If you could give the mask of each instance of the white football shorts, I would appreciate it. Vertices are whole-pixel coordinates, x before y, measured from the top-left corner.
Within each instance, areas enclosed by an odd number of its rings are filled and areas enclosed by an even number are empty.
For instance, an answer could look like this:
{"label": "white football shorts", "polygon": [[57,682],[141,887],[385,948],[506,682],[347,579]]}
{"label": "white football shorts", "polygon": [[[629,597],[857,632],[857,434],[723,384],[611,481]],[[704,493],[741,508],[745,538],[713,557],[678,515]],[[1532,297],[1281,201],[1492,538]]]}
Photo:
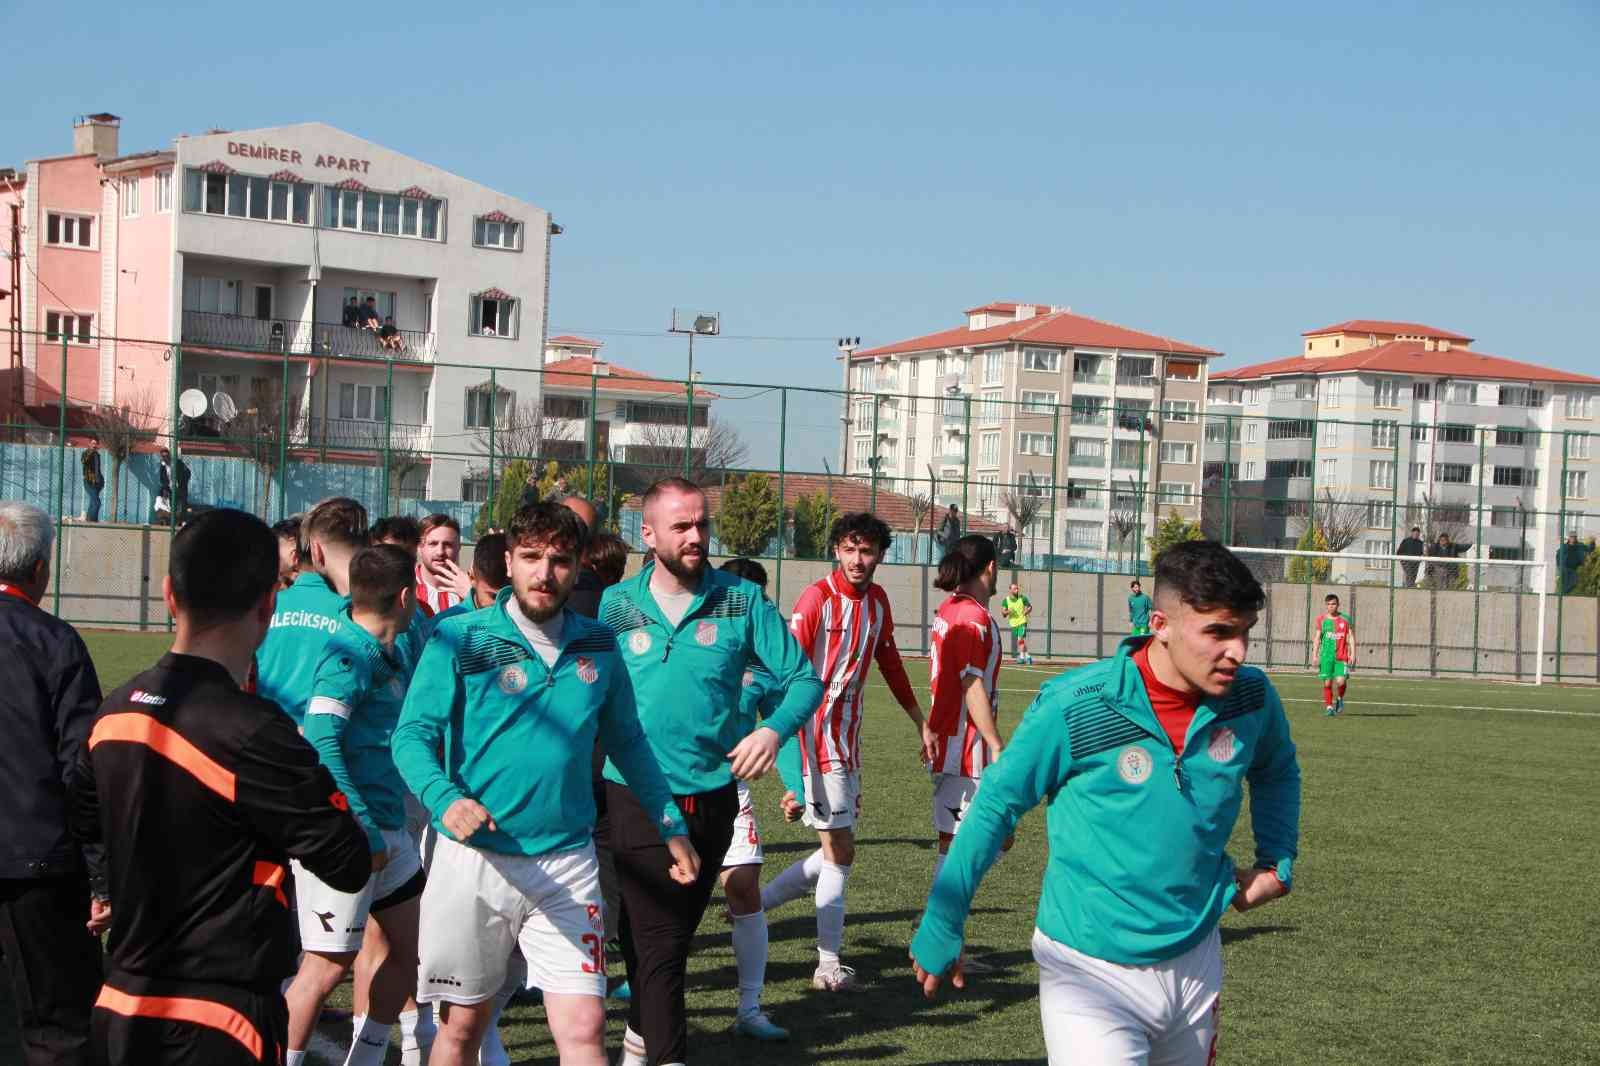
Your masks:
{"label": "white football shorts", "polygon": [[805,812],[802,820],[806,826],[818,830],[853,828],[860,817],[861,805],[861,784],[859,771],[835,770],[824,772],[813,769],[806,772],[803,777]]}
{"label": "white football shorts", "polygon": [[355,893],[344,893],[330,887],[296,861],[292,861],[299,931],[303,950],[327,954],[338,954],[359,951],[368,917],[374,902],[382,904],[422,872],[422,866],[413,841],[405,829],[381,831],[388,849],[388,862],[384,869],[372,875],[362,889]]}
{"label": "white football shorts", "polygon": [[737,781],[737,790],[740,807],[733,826],[733,837],[722,863],[723,868],[748,865],[763,865],[763,848],[753,806],[753,799],[748,785],[742,781]]}
{"label": "white football shorts", "polygon": [[966,812],[976,794],[980,784],[980,779],[960,775],[935,772],[932,776],[933,784],[932,813],[933,827],[937,833],[954,835],[958,833]]}

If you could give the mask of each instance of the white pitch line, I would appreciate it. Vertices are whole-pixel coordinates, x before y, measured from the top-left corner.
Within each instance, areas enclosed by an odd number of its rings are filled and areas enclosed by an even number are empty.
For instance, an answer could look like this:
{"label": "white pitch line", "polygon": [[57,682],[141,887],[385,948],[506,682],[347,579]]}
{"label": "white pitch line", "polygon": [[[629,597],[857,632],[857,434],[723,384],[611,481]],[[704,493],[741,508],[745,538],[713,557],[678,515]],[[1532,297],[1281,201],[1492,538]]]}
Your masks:
{"label": "white pitch line", "polygon": [[[1449,705],[1377,701],[1364,699],[1350,702],[1348,706],[1354,710],[1362,706],[1385,707],[1399,707],[1423,710],[1454,711],[1495,711],[1509,713],[1554,716],[1587,717],[1600,719],[1600,714],[1588,712],[1540,708],[1467,705]],[[1038,694],[1036,689],[1002,687],[997,690],[1003,693]],[[1321,699],[1286,697],[1279,697],[1285,702],[1307,703],[1321,705]]]}

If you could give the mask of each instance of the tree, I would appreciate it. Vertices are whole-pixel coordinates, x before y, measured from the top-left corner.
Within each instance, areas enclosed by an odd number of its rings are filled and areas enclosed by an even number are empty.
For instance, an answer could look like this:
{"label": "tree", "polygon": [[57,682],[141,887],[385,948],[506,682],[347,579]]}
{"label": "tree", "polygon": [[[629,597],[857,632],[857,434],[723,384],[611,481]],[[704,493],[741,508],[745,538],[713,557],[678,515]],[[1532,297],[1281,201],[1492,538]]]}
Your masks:
{"label": "tree", "polygon": [[927,530],[930,542],[930,554],[933,529],[933,524],[929,516],[932,514],[934,501],[928,494],[920,491],[913,491],[907,494],[907,505],[910,512],[913,552],[915,552],[917,534],[923,530],[925,520],[927,520]]}
{"label": "tree", "polygon": [[764,553],[779,524],[780,503],[772,482],[765,473],[753,473],[729,482],[722,494],[716,527],[721,546],[727,553],[742,556],[752,556]]}
{"label": "tree", "polygon": [[1590,551],[1583,564],[1578,570],[1577,581],[1571,594],[1592,597],[1600,596],[1600,551],[1596,551],[1594,541],[1589,542]]}
{"label": "tree", "polygon": [[578,464],[564,469],[563,474],[567,479],[569,492],[589,500],[596,508],[599,513],[601,528],[615,532],[618,528],[618,520],[622,510],[630,495],[615,484],[610,465],[598,463],[593,466],[593,486],[590,482],[590,465]]}
{"label": "tree", "polygon": [[1199,522],[1188,520],[1176,511],[1169,511],[1166,517],[1159,522],[1152,536],[1150,544],[1150,561],[1152,570],[1161,554],[1174,545],[1180,543],[1205,539]]}
{"label": "tree", "polygon": [[233,451],[253,461],[258,471],[259,499],[256,503],[258,515],[266,516],[272,514],[271,499],[274,480],[282,475],[282,467],[289,457],[288,450],[298,440],[303,442],[306,430],[300,396],[282,397],[275,388],[255,397],[251,406],[223,425],[220,437]]}
{"label": "tree", "polygon": [[1133,512],[1122,510],[1112,510],[1108,517],[1108,524],[1115,538],[1120,567],[1124,547],[1141,525],[1139,519]]}
{"label": "tree", "polygon": [[[1290,559],[1284,579],[1292,583],[1309,583],[1313,581],[1326,581],[1331,573],[1331,560],[1322,558],[1295,556]],[[1330,550],[1318,526],[1310,522],[1296,543],[1296,550],[1325,552]]]}
{"label": "tree", "polygon": [[793,511],[794,533],[794,553],[796,558],[807,559],[823,558],[826,552],[828,534],[837,515],[837,510],[831,498],[822,489],[812,494],[798,496]]}
{"label": "tree", "polygon": [[1353,498],[1348,492],[1341,490],[1337,495],[1332,489],[1324,489],[1321,498],[1313,502],[1309,520],[1317,526],[1328,551],[1341,552],[1352,545],[1368,527],[1366,501]]}
{"label": "tree", "polygon": [[[480,508],[473,525],[474,536],[481,537],[493,529],[506,530],[519,507],[528,477],[533,473],[533,465],[527,459],[514,459],[502,468],[496,487],[494,499],[488,504]],[[554,482],[556,464],[551,461],[539,483],[543,486],[545,477]],[[545,490],[541,487],[541,497]]]}
{"label": "tree", "polygon": [[[570,419],[546,415],[542,401],[529,400],[515,401],[511,390],[497,386],[496,417],[492,435],[493,453],[496,459],[507,458],[539,459],[544,458],[572,459],[587,454],[584,446],[585,430]],[[491,430],[485,425],[474,430],[477,442],[486,455],[490,452]],[[489,386],[486,381],[472,389],[475,394],[488,392]],[[553,447],[563,443],[568,447]]]}
{"label": "tree", "polygon": [[106,511],[111,522],[121,520],[119,501],[122,474],[126,461],[140,442],[153,440],[160,431],[163,419],[157,414],[158,405],[152,390],[146,389],[140,391],[120,407],[101,405],[86,413],[85,424],[97,447],[106,452],[111,458],[112,467]]}
{"label": "tree", "polygon": [[1035,520],[1044,508],[1047,501],[1044,497],[1008,489],[1001,497],[1001,503],[1015,524],[1016,530],[1031,541],[1034,531]]}
{"label": "tree", "polygon": [[748,446],[735,426],[714,417],[708,417],[706,426],[695,428],[686,463],[685,447],[688,437],[685,426],[680,423],[641,422],[634,426],[634,444],[628,447],[628,463],[641,465],[644,469],[632,472],[630,480],[638,482],[640,490],[663,477],[684,476],[698,485],[705,485],[714,477],[745,465],[748,459]]}
{"label": "tree", "polygon": [[1419,525],[1423,530],[1423,538],[1428,543],[1432,544],[1440,533],[1446,534],[1452,542],[1458,542],[1470,526],[1470,509],[1467,505],[1456,503],[1444,503],[1437,500],[1429,493],[1423,493],[1417,503],[1407,506],[1407,525]]}

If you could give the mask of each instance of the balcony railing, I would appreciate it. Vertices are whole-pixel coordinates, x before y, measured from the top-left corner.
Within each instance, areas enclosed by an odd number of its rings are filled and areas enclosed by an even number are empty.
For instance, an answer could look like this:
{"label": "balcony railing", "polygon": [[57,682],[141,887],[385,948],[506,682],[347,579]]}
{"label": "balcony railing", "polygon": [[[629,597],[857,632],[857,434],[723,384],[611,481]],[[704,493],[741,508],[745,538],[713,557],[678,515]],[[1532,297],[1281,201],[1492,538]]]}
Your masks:
{"label": "balcony railing", "polygon": [[377,333],[368,329],[287,319],[266,319],[189,310],[183,310],[182,342],[248,352],[298,355],[429,361],[436,356],[436,333],[398,329],[392,347],[385,345]]}
{"label": "balcony railing", "polygon": [[1073,380],[1075,384],[1107,385],[1111,384],[1111,375],[1108,370],[1102,369],[1092,371],[1075,368],[1073,374]]}
{"label": "balcony railing", "polygon": [[314,417],[309,420],[307,443],[311,445],[381,451],[387,446],[390,450],[426,451],[431,448],[431,425],[393,423],[386,434],[384,422],[347,418],[327,418]]}

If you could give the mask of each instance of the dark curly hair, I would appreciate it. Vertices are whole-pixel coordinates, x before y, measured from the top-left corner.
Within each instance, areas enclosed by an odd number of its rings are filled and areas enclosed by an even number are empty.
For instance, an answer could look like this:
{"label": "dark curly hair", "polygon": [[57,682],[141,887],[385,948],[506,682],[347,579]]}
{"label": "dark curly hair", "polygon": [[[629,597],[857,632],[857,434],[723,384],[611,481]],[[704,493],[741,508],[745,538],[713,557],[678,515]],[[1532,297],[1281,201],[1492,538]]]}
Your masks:
{"label": "dark curly hair", "polygon": [[882,520],[870,512],[854,512],[840,515],[831,526],[828,539],[828,551],[833,551],[839,544],[852,537],[857,537],[870,543],[876,543],[881,553],[886,554],[893,538],[889,526]]}
{"label": "dark curly hair", "polygon": [[1259,611],[1266,600],[1262,586],[1243,561],[1218,541],[1184,541],[1167,548],[1156,560],[1154,571],[1155,598],[1159,600],[1166,594],[1176,595],[1182,603],[1202,611],[1224,608],[1239,612]]}

